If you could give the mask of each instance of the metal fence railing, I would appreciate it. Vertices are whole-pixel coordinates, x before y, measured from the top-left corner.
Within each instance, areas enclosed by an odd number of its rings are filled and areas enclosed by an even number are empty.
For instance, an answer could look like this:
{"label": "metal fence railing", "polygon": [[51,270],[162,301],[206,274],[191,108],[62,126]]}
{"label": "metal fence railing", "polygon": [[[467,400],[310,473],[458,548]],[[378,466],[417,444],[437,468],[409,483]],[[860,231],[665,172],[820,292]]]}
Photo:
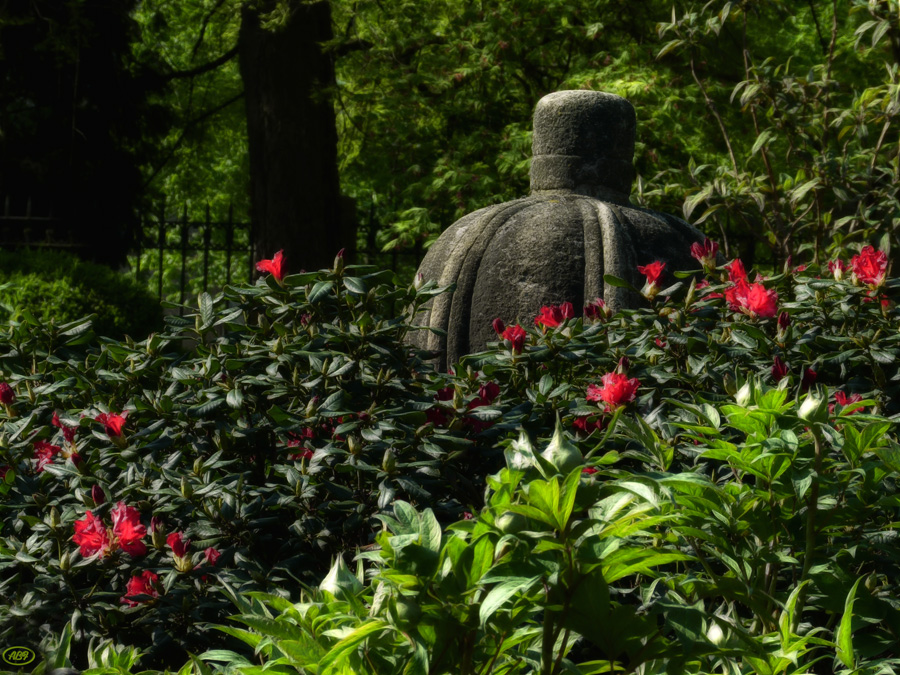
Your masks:
{"label": "metal fence railing", "polygon": [[[204,290],[239,281],[252,281],[255,277],[256,255],[253,248],[253,223],[249,220],[235,219],[233,206],[229,206],[225,218],[213,219],[210,206],[206,205],[200,218],[190,213],[187,204],[182,206],[180,217],[173,217],[167,210],[164,202],[159,207],[143,214],[135,238],[132,267],[136,280],[154,289],[160,299],[178,297],[180,303],[184,303],[190,286]],[[16,200],[6,196],[2,201],[0,216],[0,248],[30,247],[69,250],[77,253],[84,246],[79,242],[77,230],[63,219],[55,216],[51,208],[32,209],[32,199]],[[420,245],[410,249],[385,251],[378,250],[374,240],[379,225],[371,223],[366,226],[365,247],[350,253],[349,257],[357,262],[374,265],[410,276],[422,258],[423,251]]]}

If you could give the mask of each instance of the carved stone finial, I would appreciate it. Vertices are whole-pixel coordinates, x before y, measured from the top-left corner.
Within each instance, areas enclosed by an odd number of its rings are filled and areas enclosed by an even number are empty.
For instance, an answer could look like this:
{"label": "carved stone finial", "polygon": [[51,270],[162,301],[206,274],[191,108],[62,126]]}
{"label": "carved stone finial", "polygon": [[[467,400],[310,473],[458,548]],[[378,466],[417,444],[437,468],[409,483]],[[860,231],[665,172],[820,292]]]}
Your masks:
{"label": "carved stone finial", "polygon": [[634,151],[636,119],[634,108],[626,99],[609,93],[581,90],[553,92],[538,101],[534,115],[533,158],[531,173],[531,188],[533,195],[549,191],[580,194],[624,205],[629,205],[629,194],[634,175],[632,160]]}
{"label": "carved stone finial", "polygon": [[658,260],[666,265],[665,285],[674,281],[671,271],[698,268],[690,253],[691,243],[703,241],[703,234],[677,217],[630,206],[629,195],[632,181],[636,118],[632,105],[622,97],[600,92],[579,90],[553,93],[539,100],[535,113],[530,196],[481,209],[458,220],[432,244],[419,269],[424,279],[443,285],[455,284],[455,291],[432,298],[421,317],[422,325],[438,330],[415,332],[410,339],[420,347],[439,353],[438,367],[442,369],[497,339],[492,321],[532,325],[542,306],[571,302],[577,310],[600,296],[612,310],[637,306],[643,301],[635,291],[605,282],[606,274],[618,277],[639,288],[643,282],[637,268]]}

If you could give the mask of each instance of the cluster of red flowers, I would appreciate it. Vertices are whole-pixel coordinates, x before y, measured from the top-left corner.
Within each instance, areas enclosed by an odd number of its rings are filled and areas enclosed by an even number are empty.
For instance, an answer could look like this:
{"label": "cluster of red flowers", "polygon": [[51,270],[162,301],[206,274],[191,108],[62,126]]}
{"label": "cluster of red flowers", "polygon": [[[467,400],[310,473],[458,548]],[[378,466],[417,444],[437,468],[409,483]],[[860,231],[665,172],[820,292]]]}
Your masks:
{"label": "cluster of red flowers", "polygon": [[732,285],[725,289],[724,297],[733,311],[740,312],[748,315],[752,318],[772,318],[776,316],[778,296],[774,289],[766,289],[762,283],[749,283],[747,274],[741,261],[737,259],[726,266]]}
{"label": "cluster of red flowers", "polygon": [[566,320],[574,318],[574,309],[572,303],[567,301],[557,306],[545,306],[541,308],[539,316],[535,318],[535,325],[540,325],[546,328],[554,328],[559,326]]}
{"label": "cluster of red flowers", "polygon": [[81,555],[85,557],[97,555],[101,558],[113,553],[120,548],[133,557],[146,554],[147,549],[142,540],[147,532],[146,527],[141,524],[138,510],[119,501],[111,512],[112,527],[107,527],[99,517],[87,510],[84,518],[74,523],[75,534],[73,540],[80,548]]}

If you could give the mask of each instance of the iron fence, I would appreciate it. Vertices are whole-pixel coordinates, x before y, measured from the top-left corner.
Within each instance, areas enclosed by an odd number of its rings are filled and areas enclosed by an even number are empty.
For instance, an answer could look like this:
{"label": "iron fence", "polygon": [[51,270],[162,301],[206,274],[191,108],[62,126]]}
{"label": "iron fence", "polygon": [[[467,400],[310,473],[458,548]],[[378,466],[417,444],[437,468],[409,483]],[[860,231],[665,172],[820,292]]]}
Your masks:
{"label": "iron fence", "polygon": [[[180,217],[173,217],[166,212],[166,205],[163,201],[158,207],[141,216],[133,250],[129,255],[134,257],[133,273],[136,280],[154,289],[160,301],[166,297],[166,287],[184,304],[189,285],[196,287],[199,275],[199,289],[210,291],[212,276],[216,278],[215,287],[235,281],[254,281],[256,256],[253,246],[253,225],[250,220],[235,220],[233,206],[229,206],[226,218],[214,220],[208,203],[200,219],[192,218],[187,204],[182,205]],[[5,196],[0,217],[0,248],[30,247],[69,250],[76,253],[84,246],[78,240],[77,231],[63,219],[54,216],[51,208],[45,206],[39,214],[33,211],[31,198],[17,201]],[[349,251],[347,256],[350,261],[374,265],[411,277],[423,255],[421,243],[410,249],[382,251],[375,247],[375,234],[379,229],[377,223],[371,222],[364,226],[365,248]],[[175,270],[175,287],[170,283],[173,276],[173,265]]]}

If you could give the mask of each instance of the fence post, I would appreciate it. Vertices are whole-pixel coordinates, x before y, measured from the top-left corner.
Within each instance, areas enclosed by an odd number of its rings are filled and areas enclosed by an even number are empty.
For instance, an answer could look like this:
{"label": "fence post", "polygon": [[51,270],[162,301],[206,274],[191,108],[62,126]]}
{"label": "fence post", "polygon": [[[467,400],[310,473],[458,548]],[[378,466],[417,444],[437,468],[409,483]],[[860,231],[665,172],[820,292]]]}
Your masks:
{"label": "fence post", "polygon": [[180,292],[180,304],[182,305],[179,309],[179,315],[183,315],[183,306],[185,300],[186,274],[186,261],[188,246],[189,233],[188,214],[186,202],[183,207],[183,217],[180,229],[181,233],[181,269]]}
{"label": "fence post", "polygon": [[161,302],[163,298],[163,282],[164,254],[166,239],[166,223],[165,198],[160,203],[160,209],[158,217],[158,297]]}
{"label": "fence post", "polygon": [[203,271],[203,291],[206,292],[208,288],[208,280],[209,258],[211,242],[211,226],[210,207],[208,201],[206,204],[206,219],[204,233]]}
{"label": "fence post", "polygon": [[140,279],[141,252],[144,235],[144,230],[146,223],[146,219],[145,212],[142,210],[141,212],[137,238],[137,253],[135,273],[135,281],[139,283]]}
{"label": "fence post", "polygon": [[226,226],[226,285],[231,285],[231,270],[232,250],[234,229],[233,220],[233,204],[229,204],[228,219]]}

